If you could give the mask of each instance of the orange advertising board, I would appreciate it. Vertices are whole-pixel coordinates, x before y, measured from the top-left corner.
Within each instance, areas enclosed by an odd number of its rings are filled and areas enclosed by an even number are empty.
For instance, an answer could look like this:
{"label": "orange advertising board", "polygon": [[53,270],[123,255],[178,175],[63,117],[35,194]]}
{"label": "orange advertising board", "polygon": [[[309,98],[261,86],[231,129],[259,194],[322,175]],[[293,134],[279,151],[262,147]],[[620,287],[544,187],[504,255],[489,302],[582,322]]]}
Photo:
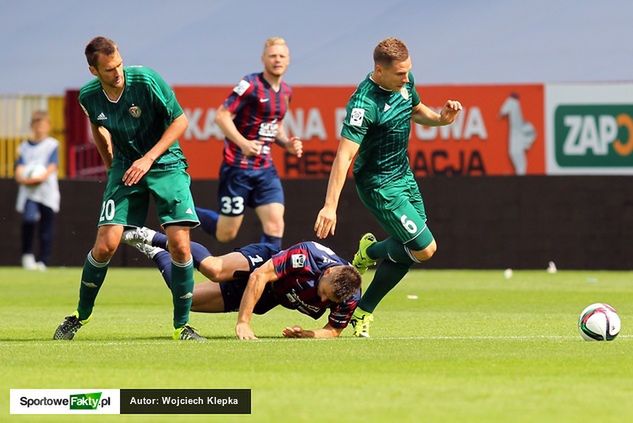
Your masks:
{"label": "orange advertising board", "polygon": [[[453,125],[438,128],[413,125],[409,149],[410,162],[416,176],[447,175],[479,176],[486,175],[545,174],[543,106],[543,85],[508,85],[456,86],[417,86],[422,102],[438,110],[448,98],[459,100],[465,108]],[[281,149],[275,146],[271,151],[281,178],[327,178],[336,152],[341,126],[345,116],[345,106],[355,87],[322,87],[294,86],[292,103],[284,121],[289,135],[299,136],[304,141],[304,155],[300,160]],[[214,122],[215,111],[233,87],[196,87],[174,87],[178,99],[189,119],[190,125],[182,140],[181,145],[190,164],[190,173],[194,179],[217,179],[219,167],[222,160],[223,134]]]}

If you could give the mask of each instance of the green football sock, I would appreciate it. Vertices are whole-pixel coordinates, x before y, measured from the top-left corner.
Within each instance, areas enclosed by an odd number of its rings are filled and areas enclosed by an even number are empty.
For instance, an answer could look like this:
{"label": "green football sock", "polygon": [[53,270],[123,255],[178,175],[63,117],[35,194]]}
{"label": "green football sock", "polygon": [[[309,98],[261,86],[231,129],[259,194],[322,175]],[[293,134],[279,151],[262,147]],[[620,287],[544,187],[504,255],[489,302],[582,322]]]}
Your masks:
{"label": "green football sock", "polygon": [[97,295],[104,281],[108,268],[109,261],[102,263],[96,261],[92,255],[92,251],[90,251],[84,264],[81,279],[79,298],[79,303],[77,308],[79,320],[86,320],[92,313]]}
{"label": "green football sock", "polygon": [[193,277],[193,260],[191,259],[185,263],[177,263],[172,260],[171,270],[172,274],[172,283],[171,287],[174,309],[174,321],[173,319],[174,328],[179,328],[185,325],[189,319],[189,314],[192,302],[194,282]]}
{"label": "green football sock", "polygon": [[363,295],[358,307],[367,312],[372,313],[378,304],[387,294],[392,289],[393,289],[406,274],[411,266],[411,264],[395,263],[385,258],[377,267],[373,280]]}
{"label": "green football sock", "polygon": [[389,237],[382,241],[377,242],[367,248],[367,253],[370,258],[375,259],[381,259],[379,258],[390,260],[393,262],[410,265],[414,262],[409,255],[405,246],[394,238]]}

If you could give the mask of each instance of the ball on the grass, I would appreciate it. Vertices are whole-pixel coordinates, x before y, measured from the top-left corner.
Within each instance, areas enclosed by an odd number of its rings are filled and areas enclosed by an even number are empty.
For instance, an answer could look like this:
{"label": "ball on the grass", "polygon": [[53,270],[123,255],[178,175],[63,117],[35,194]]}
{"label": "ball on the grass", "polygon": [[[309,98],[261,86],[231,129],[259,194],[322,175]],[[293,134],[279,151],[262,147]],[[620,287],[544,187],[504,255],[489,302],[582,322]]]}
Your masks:
{"label": "ball on the grass", "polygon": [[611,341],[616,338],[620,331],[621,327],[621,321],[615,309],[609,305],[604,303],[595,303],[586,307],[580,314],[578,322],[578,326],[581,337],[587,341]]}

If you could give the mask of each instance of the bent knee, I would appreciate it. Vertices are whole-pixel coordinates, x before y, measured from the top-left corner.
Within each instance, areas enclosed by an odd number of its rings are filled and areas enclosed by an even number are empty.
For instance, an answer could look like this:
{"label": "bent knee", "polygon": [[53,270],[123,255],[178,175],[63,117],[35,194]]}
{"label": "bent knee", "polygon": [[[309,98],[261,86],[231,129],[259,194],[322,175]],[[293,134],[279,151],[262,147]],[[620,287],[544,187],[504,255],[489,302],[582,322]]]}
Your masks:
{"label": "bent knee", "polygon": [[209,260],[210,262],[209,264],[203,263],[204,267],[204,275],[212,281],[219,281],[221,277],[222,269],[222,263],[219,261]]}
{"label": "bent knee", "polygon": [[434,255],[437,250],[437,245],[435,241],[434,240],[431,244],[422,250],[420,250],[412,251],[412,253],[417,260],[424,261],[428,260]]}
{"label": "bent knee", "polygon": [[282,237],[284,232],[284,224],[283,220],[278,221],[266,222],[262,224],[263,228],[263,232],[268,235],[280,237]]}
{"label": "bent knee", "polygon": [[168,248],[171,256],[174,261],[181,263],[183,263],[189,260],[191,256],[190,244],[189,244],[188,240],[179,240],[177,241],[170,241],[168,244]]}
{"label": "bent knee", "polygon": [[104,239],[102,240],[98,240],[93,247],[92,252],[93,258],[100,262],[106,261],[112,258],[118,247],[119,243],[112,239]]}

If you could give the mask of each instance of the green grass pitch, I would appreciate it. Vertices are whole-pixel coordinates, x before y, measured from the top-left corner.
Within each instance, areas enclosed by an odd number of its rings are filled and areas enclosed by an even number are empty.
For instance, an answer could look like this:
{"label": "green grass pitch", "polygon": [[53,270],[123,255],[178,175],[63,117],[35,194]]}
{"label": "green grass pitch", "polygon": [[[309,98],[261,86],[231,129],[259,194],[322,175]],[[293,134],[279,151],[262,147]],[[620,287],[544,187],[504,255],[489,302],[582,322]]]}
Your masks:
{"label": "green grass pitch", "polygon": [[[110,269],[91,323],[80,331],[73,342],[51,341],[55,327],[76,305],[80,269],[52,269],[44,273],[0,268],[0,420],[4,422],[130,421],[349,422],[441,422],[633,421],[633,273],[625,272],[515,271],[511,280],[505,280],[501,271],[412,271],[376,310],[371,339],[354,339],[349,328],[339,340],[293,340],[280,337],[285,325],[322,326],[326,318],[316,322],[293,311],[277,309],[267,315],[254,317],[253,326],[260,341],[242,343],[233,338],[236,314],[192,314],[192,322],[209,341],[201,344],[171,341],[171,297],[155,269]],[[9,388],[252,388],[252,416],[130,415],[81,417],[8,415]],[[579,312],[593,301],[613,304],[621,316],[623,331],[614,342],[584,342],[578,334],[576,324]],[[371,271],[363,278],[369,282]]]}

